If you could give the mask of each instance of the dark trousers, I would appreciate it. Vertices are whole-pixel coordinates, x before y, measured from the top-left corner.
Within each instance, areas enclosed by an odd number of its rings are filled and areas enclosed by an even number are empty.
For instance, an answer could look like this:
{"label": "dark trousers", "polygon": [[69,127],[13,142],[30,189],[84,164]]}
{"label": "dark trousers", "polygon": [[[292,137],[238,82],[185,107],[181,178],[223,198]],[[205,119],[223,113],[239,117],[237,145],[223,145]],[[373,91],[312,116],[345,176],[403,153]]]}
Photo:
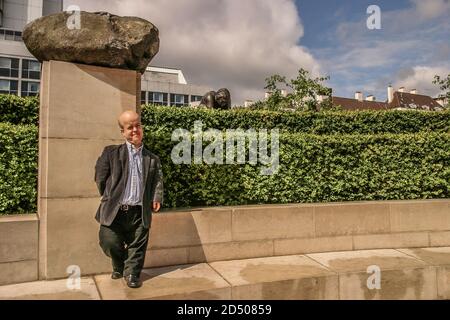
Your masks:
{"label": "dark trousers", "polygon": [[106,255],[112,259],[112,263],[113,271],[123,272],[123,276],[134,275],[139,276],[144,264],[145,256],[149,235],[149,230],[143,226],[142,219],[142,213],[140,207],[125,211],[119,210],[117,215],[111,226],[100,225],[99,235],[100,245]]}

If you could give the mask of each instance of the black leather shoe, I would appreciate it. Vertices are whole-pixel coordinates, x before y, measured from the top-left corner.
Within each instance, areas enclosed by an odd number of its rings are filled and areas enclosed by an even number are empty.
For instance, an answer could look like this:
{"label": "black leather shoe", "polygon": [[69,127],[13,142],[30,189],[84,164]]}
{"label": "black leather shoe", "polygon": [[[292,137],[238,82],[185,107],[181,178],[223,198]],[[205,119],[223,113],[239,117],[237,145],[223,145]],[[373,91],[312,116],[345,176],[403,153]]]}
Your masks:
{"label": "black leather shoe", "polygon": [[113,273],[112,271],[111,278],[115,280],[118,279],[122,278],[123,276],[122,272],[114,271]]}
{"label": "black leather shoe", "polygon": [[142,286],[142,283],[139,277],[134,275],[130,275],[125,278],[127,283],[128,287],[133,288],[138,288]]}

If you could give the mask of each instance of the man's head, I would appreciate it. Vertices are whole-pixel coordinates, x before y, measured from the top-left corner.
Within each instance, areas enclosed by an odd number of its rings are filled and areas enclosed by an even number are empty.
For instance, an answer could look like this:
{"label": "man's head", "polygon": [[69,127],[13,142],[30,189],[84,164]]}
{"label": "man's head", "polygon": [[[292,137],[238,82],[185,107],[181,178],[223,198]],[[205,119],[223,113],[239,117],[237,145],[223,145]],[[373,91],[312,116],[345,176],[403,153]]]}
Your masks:
{"label": "man's head", "polygon": [[143,133],[143,129],[142,129],[140,116],[134,111],[125,111],[119,116],[118,121],[119,126],[122,134],[127,141],[132,144],[136,147],[140,147],[142,145]]}

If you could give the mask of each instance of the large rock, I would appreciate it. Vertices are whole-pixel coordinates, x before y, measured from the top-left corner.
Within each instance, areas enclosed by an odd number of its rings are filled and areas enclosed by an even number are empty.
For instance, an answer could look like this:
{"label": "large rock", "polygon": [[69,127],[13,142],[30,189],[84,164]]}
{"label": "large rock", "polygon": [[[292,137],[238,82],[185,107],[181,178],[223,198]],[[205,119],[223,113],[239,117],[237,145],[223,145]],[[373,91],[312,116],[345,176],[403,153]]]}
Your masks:
{"label": "large rock", "polygon": [[[121,17],[104,12],[92,13],[81,11],[72,13],[64,12],[42,17],[27,24],[23,32],[23,39],[28,49],[40,62],[44,61],[55,60],[116,68],[136,70],[144,73],[147,66],[159,50],[159,31],[152,23],[137,17]],[[71,24],[78,12],[80,16],[79,23],[80,29],[74,28],[75,24]]]}

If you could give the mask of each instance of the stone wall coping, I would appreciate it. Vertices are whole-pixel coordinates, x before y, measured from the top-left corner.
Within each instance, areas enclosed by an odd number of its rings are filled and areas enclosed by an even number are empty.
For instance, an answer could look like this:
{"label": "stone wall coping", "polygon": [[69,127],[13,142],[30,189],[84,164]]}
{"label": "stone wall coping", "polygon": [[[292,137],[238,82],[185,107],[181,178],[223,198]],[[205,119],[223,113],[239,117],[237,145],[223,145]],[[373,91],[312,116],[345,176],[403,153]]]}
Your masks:
{"label": "stone wall coping", "polygon": [[[170,213],[180,213],[198,211],[223,211],[241,209],[247,209],[274,208],[305,207],[326,206],[364,205],[381,204],[403,204],[409,202],[413,204],[418,203],[443,203],[450,202],[450,198],[445,198],[441,199],[425,199],[403,200],[385,200],[363,201],[330,202],[318,203],[299,203],[277,204],[253,204],[249,205],[227,206],[194,207],[190,208],[169,208],[163,209],[159,212],[153,214],[162,215]],[[22,214],[0,215],[0,222],[31,221],[39,220],[37,213],[30,213],[28,214]]]}
{"label": "stone wall coping", "polygon": [[428,203],[443,203],[450,202],[450,198],[443,198],[441,199],[424,199],[402,200],[384,200],[362,201],[327,202],[319,203],[320,202],[304,203],[271,204],[256,204],[232,206],[217,206],[203,207],[181,208],[170,208],[162,209],[159,213],[153,213],[157,215],[160,214],[177,213],[207,211],[222,211],[246,209],[277,208],[307,207],[337,206],[365,205],[398,204],[404,204],[409,203],[413,204]]}
{"label": "stone wall coping", "polygon": [[20,222],[36,221],[40,221],[39,220],[37,213],[32,213],[30,214],[23,214],[5,215],[1,215],[0,218],[0,223]]}

